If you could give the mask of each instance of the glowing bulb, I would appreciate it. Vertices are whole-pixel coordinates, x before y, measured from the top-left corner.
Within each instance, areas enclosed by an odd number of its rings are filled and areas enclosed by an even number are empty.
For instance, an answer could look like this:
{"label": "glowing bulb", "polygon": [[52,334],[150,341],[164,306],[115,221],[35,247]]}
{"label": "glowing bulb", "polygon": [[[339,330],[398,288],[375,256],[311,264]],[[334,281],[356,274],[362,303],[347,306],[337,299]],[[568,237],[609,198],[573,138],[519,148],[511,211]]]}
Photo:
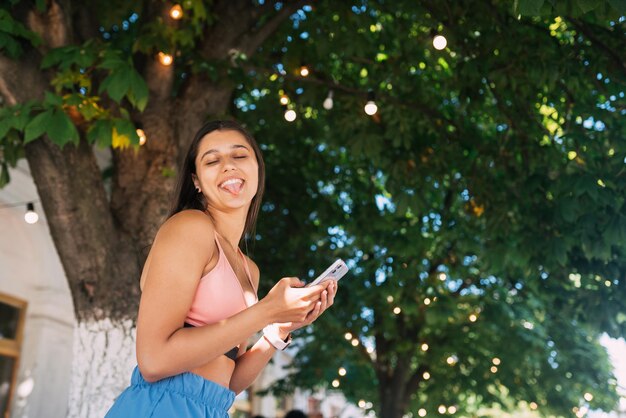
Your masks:
{"label": "glowing bulb", "polygon": [[593,400],[593,395],[590,393],[588,392],[584,394],[584,399],[589,402]]}
{"label": "glowing bulb", "polygon": [[284,116],[285,120],[289,122],[293,122],[296,118],[297,116],[296,112],[292,109],[289,109],[285,111]]}
{"label": "glowing bulb", "polygon": [[470,314],[469,317],[470,322],[476,322],[477,318],[477,315],[473,314]]}
{"label": "glowing bulb", "polygon": [[493,364],[497,366],[500,365],[501,361],[498,357],[492,359]]}
{"label": "glowing bulb", "polygon": [[175,4],[170,10],[170,17],[175,20],[178,20],[182,18],[183,16],[183,12],[182,8],[179,4]]}
{"label": "glowing bulb", "polygon": [[354,338],[351,342],[352,346],[356,346],[355,347],[359,345],[359,343],[358,339]]}
{"label": "glowing bulb", "polygon": [[429,380],[431,376],[429,372],[424,372],[423,375],[424,380]]}
{"label": "glowing bulb", "polygon": [[371,116],[377,113],[378,108],[375,102],[373,101],[368,101],[364,107],[364,110],[366,114]]}
{"label": "glowing bulb", "polygon": [[492,366],[490,369],[491,372],[495,374],[498,370],[499,369],[495,366]]}
{"label": "glowing bulb", "polygon": [[443,50],[447,45],[447,41],[445,37],[441,35],[438,35],[433,38],[433,45],[435,49],[439,50]]}
{"label": "glowing bulb", "polygon": [[142,146],[146,143],[147,139],[145,132],[141,129],[136,129],[136,132],[139,138],[139,142],[140,146]]}
{"label": "glowing bulb", "polygon": [[358,405],[361,408],[365,408],[366,406],[366,402],[363,400],[359,400]]}
{"label": "glowing bulb", "polygon": [[340,369],[339,367],[338,374],[341,376],[345,376],[347,372],[345,368],[341,367]]}
{"label": "glowing bulb", "polygon": [[352,334],[350,332],[346,332],[348,333],[345,333],[344,338],[347,340],[351,340],[352,338]]}
{"label": "glowing bulb", "polygon": [[167,54],[163,52],[159,52],[158,54],[158,58],[161,64],[165,66],[168,66],[172,64],[173,62],[173,56],[169,54]]}
{"label": "glowing bulb", "polygon": [[438,412],[441,414],[444,414],[446,411],[446,407],[444,405],[440,405],[438,408]]}
{"label": "glowing bulb", "polygon": [[440,281],[445,281],[447,276],[446,275],[446,274],[442,272],[443,273],[439,273],[438,277]]}
{"label": "glowing bulb", "polygon": [[334,104],[333,99],[333,92],[334,91],[330,90],[327,97],[326,98],[323,103],[323,105],[324,109],[329,110],[331,110],[332,109]]}
{"label": "glowing bulb", "polygon": [[425,352],[429,349],[429,345],[427,343],[423,343],[421,346],[421,350]]}
{"label": "glowing bulb", "polygon": [[401,309],[400,307],[396,307],[393,309],[393,313],[397,315],[401,313]]}
{"label": "glowing bulb", "polygon": [[538,407],[537,403],[533,402],[532,401],[529,405],[531,409],[532,410],[536,410]]}
{"label": "glowing bulb", "polygon": [[374,351],[375,350],[371,347],[367,347],[366,350],[369,354],[372,354]]}
{"label": "glowing bulb", "polygon": [[332,386],[336,388],[339,387],[340,383],[338,379],[336,379],[332,381]]}
{"label": "glowing bulb", "polygon": [[302,65],[299,71],[301,76],[303,77],[307,77],[310,73],[310,72],[307,66],[306,65]]}
{"label": "glowing bulb", "polygon": [[279,100],[281,105],[287,105],[289,103],[289,99],[287,95],[282,94]]}
{"label": "glowing bulb", "polygon": [[388,297],[387,295],[387,301],[388,303],[392,303],[394,299],[393,296],[389,295]]}
{"label": "glowing bulb", "polygon": [[457,410],[455,406],[450,406],[448,409],[448,413],[451,414],[457,413],[456,412]]}
{"label": "glowing bulb", "polygon": [[425,298],[424,300],[424,304],[427,305],[429,305],[431,303],[431,299],[429,298]]}
{"label": "glowing bulb", "polygon": [[27,206],[27,210],[24,216],[25,222],[29,224],[34,224],[38,221],[39,217],[37,213],[34,210],[34,204],[32,203],[28,203]]}
{"label": "glowing bulb", "polygon": [[422,408],[418,410],[418,414],[421,418],[422,417],[426,416],[427,412],[424,408]]}
{"label": "glowing bulb", "polygon": [[454,365],[457,361],[457,359],[453,356],[449,356],[446,360],[447,364],[452,365]]}

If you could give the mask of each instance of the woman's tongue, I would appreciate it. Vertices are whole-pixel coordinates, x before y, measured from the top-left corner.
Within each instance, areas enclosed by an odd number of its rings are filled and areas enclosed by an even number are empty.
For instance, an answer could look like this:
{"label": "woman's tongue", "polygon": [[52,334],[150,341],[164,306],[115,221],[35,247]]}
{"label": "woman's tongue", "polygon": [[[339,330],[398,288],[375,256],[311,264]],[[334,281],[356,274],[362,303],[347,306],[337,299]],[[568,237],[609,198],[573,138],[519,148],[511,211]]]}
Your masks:
{"label": "woman's tongue", "polygon": [[221,188],[234,195],[238,195],[241,190],[243,186],[243,183],[239,182],[235,182],[235,183],[226,184],[222,186],[221,187]]}

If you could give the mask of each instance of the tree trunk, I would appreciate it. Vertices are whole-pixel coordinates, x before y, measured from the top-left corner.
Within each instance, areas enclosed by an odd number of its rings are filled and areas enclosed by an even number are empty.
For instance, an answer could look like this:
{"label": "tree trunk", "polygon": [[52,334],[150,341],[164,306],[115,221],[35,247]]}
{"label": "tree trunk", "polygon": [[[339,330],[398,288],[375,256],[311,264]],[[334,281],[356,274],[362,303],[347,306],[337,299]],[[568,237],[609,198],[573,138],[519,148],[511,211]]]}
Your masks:
{"label": "tree trunk", "polygon": [[74,336],[74,354],[69,404],[68,418],[103,417],[114,401],[128,384],[135,362],[135,329],[132,320],[104,320],[86,320],[78,323]]}

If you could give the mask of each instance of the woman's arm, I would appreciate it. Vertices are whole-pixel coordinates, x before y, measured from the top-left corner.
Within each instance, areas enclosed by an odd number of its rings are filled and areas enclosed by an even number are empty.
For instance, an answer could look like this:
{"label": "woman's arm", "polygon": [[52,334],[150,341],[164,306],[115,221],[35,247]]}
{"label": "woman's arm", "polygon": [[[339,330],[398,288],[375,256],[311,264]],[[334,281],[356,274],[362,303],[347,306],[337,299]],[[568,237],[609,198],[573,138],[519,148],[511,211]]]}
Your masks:
{"label": "woman's arm", "polygon": [[216,250],[213,226],[210,219],[200,211],[184,211],[172,217],[161,227],[153,245],[140,303],[137,326],[137,357],[140,370],[146,381],[154,381],[196,368],[219,356],[281,316],[294,316],[303,318],[319,298],[319,292],[306,292],[302,289],[292,289],[290,285],[297,283],[296,279],[284,279],[259,303],[229,318],[214,324],[195,328],[183,328],[183,324],[195,294],[199,279],[204,269]]}
{"label": "woman's arm", "polygon": [[[250,350],[246,351],[237,358],[235,368],[229,384],[231,390],[238,394],[250,386],[262,371],[272,357],[276,350],[265,338],[261,337]],[[311,323],[321,315],[325,309],[332,305],[336,291],[336,286],[329,287],[332,283],[329,281],[320,285],[324,290],[320,293],[320,298],[315,304],[315,306],[303,321],[298,323],[297,326],[291,327],[286,331],[279,328],[279,338],[286,339],[291,331]],[[250,260],[251,271],[255,288],[258,288],[259,274],[258,267]]]}

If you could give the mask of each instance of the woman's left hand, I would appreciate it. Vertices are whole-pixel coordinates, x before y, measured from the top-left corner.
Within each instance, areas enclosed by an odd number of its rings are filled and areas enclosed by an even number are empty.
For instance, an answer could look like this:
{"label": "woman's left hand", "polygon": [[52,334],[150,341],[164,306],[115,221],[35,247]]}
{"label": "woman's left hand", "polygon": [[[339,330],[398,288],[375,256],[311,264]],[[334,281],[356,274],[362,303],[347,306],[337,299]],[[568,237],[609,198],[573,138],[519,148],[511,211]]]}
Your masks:
{"label": "woman's left hand", "polygon": [[315,305],[314,309],[309,312],[304,321],[298,322],[277,323],[279,333],[281,338],[286,338],[289,333],[312,323],[327,309],[334,303],[334,299],[338,288],[337,280],[328,280],[328,284],[325,290],[321,293],[319,301]]}

